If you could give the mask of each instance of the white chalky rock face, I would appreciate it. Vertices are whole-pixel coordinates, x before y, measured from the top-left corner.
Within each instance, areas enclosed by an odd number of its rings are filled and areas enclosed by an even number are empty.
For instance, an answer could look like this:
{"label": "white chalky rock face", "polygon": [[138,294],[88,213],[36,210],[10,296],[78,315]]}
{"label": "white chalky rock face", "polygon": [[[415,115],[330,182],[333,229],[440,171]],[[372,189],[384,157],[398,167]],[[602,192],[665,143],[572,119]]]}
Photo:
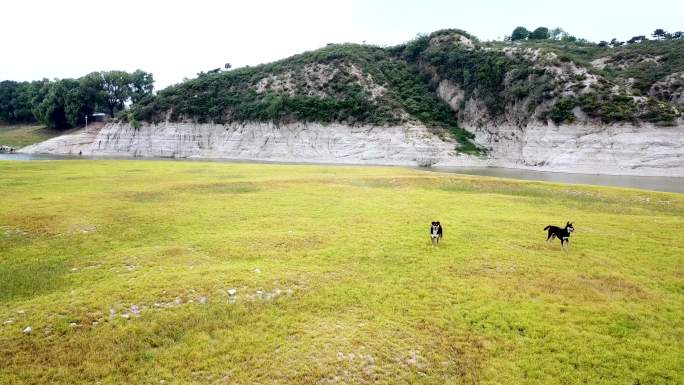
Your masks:
{"label": "white chalky rock face", "polygon": [[144,124],[137,129],[129,124],[109,123],[98,132],[82,130],[23,148],[20,152],[72,155],[121,156],[191,158],[213,158],[297,162],[322,162],[356,164],[416,165],[430,160],[430,164],[479,165],[482,161],[473,157],[458,154],[455,150],[457,143],[451,139],[438,137],[422,125],[388,126],[352,126],[341,124],[296,123],[277,125],[270,123],[253,123],[220,125],[214,124],[170,123]]}
{"label": "white chalky rock face", "polygon": [[[242,160],[360,164],[463,166],[493,166],[539,170],[600,174],[684,176],[684,122],[680,121],[673,127],[661,127],[646,123],[605,125],[586,123],[555,125],[532,120],[523,126],[506,123],[493,125],[480,106],[469,102],[461,113],[468,117],[461,126],[475,134],[475,142],[488,150],[486,158],[457,154],[455,141],[438,137],[421,125],[391,126],[351,126],[340,124],[295,123],[279,125],[268,123],[251,123],[226,125],[181,123],[144,124],[137,129],[128,124],[109,123],[100,130],[79,131],[20,149],[23,153],[36,153],[107,156],[167,157],[180,158],[216,158]],[[437,93],[454,108],[459,107],[463,96],[459,88],[443,80]]]}
{"label": "white chalky rock face", "polygon": [[628,124],[612,125],[606,126],[587,123],[556,125],[550,123],[546,125],[540,122],[533,122],[524,127],[508,126],[473,128],[477,143],[490,149],[497,165],[505,167],[580,173],[658,176],[684,176],[684,123],[670,127],[662,127],[644,123],[639,126]]}

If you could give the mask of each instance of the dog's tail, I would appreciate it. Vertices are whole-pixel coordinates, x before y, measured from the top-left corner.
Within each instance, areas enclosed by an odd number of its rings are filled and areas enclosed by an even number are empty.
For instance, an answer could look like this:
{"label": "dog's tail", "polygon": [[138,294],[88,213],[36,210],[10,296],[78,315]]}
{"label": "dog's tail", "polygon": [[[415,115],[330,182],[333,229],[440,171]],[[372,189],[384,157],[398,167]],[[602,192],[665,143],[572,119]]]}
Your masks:
{"label": "dog's tail", "polygon": [[545,227],[544,230],[548,230],[551,226],[552,225],[549,225]]}

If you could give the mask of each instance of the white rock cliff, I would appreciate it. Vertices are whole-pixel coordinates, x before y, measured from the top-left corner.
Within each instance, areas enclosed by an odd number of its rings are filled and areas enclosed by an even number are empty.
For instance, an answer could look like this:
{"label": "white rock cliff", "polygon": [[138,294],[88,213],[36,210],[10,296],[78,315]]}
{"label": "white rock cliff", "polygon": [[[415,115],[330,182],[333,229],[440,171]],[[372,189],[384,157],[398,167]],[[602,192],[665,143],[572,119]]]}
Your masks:
{"label": "white rock cliff", "polygon": [[20,152],[94,156],[122,156],[188,158],[217,158],[243,160],[361,164],[407,165],[479,165],[485,163],[481,159],[457,154],[455,141],[439,137],[422,126],[361,126],[355,127],[339,124],[300,123],[276,125],[268,123],[231,124],[227,125],[180,123],[145,124],[136,129],[129,124],[109,123],[100,130],[82,130],[23,148]]}
{"label": "white rock cliff", "polygon": [[216,158],[242,160],[360,164],[466,166],[494,166],[540,170],[600,174],[671,176],[684,176],[684,123],[671,127],[662,127],[646,124],[595,125],[583,123],[558,126],[537,122],[521,127],[509,125],[490,126],[484,125],[465,127],[476,135],[476,143],[490,150],[485,158],[458,154],[454,140],[442,138],[420,125],[383,127],[375,126],[353,127],[341,124],[298,123],[278,125],[267,123],[232,124],[228,125],[180,123],[145,124],[136,129],[129,124],[109,123],[101,129],[82,130],[23,148],[19,152],[93,156],[169,157],[178,158]]}

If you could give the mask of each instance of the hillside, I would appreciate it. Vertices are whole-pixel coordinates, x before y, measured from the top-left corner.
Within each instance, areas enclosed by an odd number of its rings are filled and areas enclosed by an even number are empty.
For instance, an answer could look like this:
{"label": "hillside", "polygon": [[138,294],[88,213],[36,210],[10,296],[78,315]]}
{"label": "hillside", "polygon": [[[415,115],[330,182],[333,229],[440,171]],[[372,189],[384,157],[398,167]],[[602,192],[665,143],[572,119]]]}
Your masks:
{"label": "hillside", "polygon": [[621,122],[674,125],[681,114],[680,108],[684,105],[684,39],[665,41],[649,41],[616,48],[600,48],[594,44],[583,44],[549,40],[506,43],[500,42],[482,43],[464,31],[444,29],[399,46],[386,48],[352,44],[335,44],[273,63],[227,71],[214,70],[161,91],[156,97],[145,100],[133,109],[131,118],[139,121],[208,122],[219,123],[252,121],[341,123],[382,125],[418,122],[432,128],[453,134],[461,144],[461,150],[472,150],[473,134],[462,127],[507,123],[523,126],[532,121],[547,123],[595,122],[601,124]]}
{"label": "hillside", "polygon": [[568,172],[638,175],[684,176],[684,53],[684,39],[645,41],[609,49],[592,43],[555,40],[533,40],[509,42],[483,42],[461,30],[442,30],[390,48],[353,44],[334,44],[269,64],[228,70],[215,69],[160,91],[157,95],[146,95],[120,114],[118,120],[98,131],[78,132],[21,149],[33,153],[190,158],[210,158],[277,161],[442,166],[492,166]]}
{"label": "hillside", "polygon": [[389,50],[377,47],[352,44],[333,44],[324,48],[265,65],[237,69],[225,72],[212,71],[161,91],[157,97],[147,100],[133,108],[132,117],[140,121],[155,122],[167,120],[177,122],[217,123],[267,121],[282,123],[294,122],[343,123],[354,125],[364,124],[379,125],[398,124],[414,121],[453,134],[461,143],[464,150],[474,150],[469,140],[473,136],[458,128],[457,122],[446,104],[440,101],[416,66],[395,55]]}

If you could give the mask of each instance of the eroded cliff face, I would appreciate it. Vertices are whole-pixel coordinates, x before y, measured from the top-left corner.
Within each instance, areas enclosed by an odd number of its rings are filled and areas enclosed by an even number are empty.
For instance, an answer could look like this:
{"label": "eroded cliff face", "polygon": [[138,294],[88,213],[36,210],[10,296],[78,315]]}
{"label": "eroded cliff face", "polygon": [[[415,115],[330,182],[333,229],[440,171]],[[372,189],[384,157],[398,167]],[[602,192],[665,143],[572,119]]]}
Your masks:
{"label": "eroded cliff face", "polygon": [[466,127],[475,133],[478,144],[490,150],[485,158],[458,154],[453,141],[438,137],[422,126],[396,126],[388,127],[368,126],[354,127],[338,124],[325,125],[296,123],[279,126],[267,123],[224,125],[180,123],[165,123],[154,125],[144,125],[137,129],[128,124],[112,123],[99,130],[79,131],[23,148],[19,152],[93,156],[127,156],[183,158],[213,158],[270,161],[421,166],[431,165],[448,166],[494,166],[552,171],[602,174],[684,176],[684,124],[673,127],[659,127],[651,125],[602,125],[578,124],[558,126],[540,123],[520,127],[513,125],[482,125]]}
{"label": "eroded cliff face", "polygon": [[458,115],[461,126],[474,134],[476,143],[488,151],[489,164],[504,167],[582,173],[667,176],[684,176],[684,124],[680,119],[675,126],[659,126],[647,123],[637,125],[629,123],[603,124],[584,119],[578,110],[576,123],[556,125],[550,121],[518,119],[520,113],[515,105],[509,107],[504,118],[497,120],[491,118],[483,105],[474,99],[464,100],[464,94],[459,86],[444,79],[438,82],[437,93]]}
{"label": "eroded cliff face", "polygon": [[471,128],[476,135],[476,141],[482,146],[490,149],[490,155],[498,166],[581,173],[668,176],[684,176],[684,124],[673,127],[660,127],[644,124],[637,126],[630,124],[612,125],[574,124],[556,126],[552,124],[535,123],[520,127],[509,125]]}
{"label": "eroded cliff face", "polygon": [[214,158],[273,161],[345,163],[354,164],[420,165],[485,165],[485,160],[458,154],[455,150],[457,143],[447,138],[440,138],[421,125],[389,126],[362,126],[356,127],[340,124],[299,123],[276,125],[269,123],[230,124],[226,125],[182,123],[145,124],[138,128],[128,124],[110,123],[100,130],[81,131],[59,137],[20,149],[25,153],[80,154],[87,156],[125,156],[191,158]]}

